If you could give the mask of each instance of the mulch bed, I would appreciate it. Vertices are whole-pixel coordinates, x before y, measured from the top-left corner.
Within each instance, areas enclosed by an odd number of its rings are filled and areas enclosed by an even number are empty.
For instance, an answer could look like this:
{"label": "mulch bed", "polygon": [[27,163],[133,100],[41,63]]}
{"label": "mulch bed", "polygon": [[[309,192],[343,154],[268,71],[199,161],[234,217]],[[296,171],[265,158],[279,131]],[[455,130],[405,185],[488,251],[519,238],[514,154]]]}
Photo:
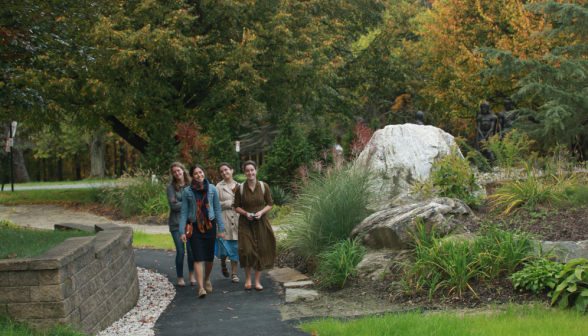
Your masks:
{"label": "mulch bed", "polygon": [[496,225],[501,225],[511,229],[520,229],[526,232],[532,233],[536,239],[551,241],[577,241],[588,240],[588,209],[586,206],[578,207],[557,208],[552,206],[539,206],[534,211],[521,210],[506,217],[490,211],[490,206],[486,203],[482,208],[474,212],[479,220],[470,220],[465,223],[466,227],[472,232],[477,232],[484,223]]}
{"label": "mulch bed", "polygon": [[475,294],[470,290],[465,291],[460,295],[455,292],[435,296],[430,303],[427,294],[421,294],[410,297],[403,293],[397,294],[393,293],[394,302],[400,303],[407,306],[422,306],[452,308],[477,308],[489,305],[512,303],[524,304],[522,303],[538,302],[551,303],[551,298],[547,296],[547,292],[536,294],[524,291],[514,289],[511,280],[504,278],[500,278],[491,282],[474,284],[472,286],[475,292]]}

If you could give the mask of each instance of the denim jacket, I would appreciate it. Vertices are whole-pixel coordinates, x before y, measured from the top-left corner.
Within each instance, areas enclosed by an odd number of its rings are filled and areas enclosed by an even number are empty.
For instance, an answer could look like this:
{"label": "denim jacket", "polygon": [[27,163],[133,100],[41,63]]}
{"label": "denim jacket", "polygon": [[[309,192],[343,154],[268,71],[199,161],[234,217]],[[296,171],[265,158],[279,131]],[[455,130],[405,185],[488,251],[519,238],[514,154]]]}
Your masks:
{"label": "denim jacket", "polygon": [[[179,226],[180,235],[185,235],[185,230],[186,222],[188,218],[195,224],[196,222],[196,215],[197,211],[196,198],[191,188],[189,187],[184,190],[181,212],[180,210],[180,219]],[[224,233],[224,224],[222,218],[222,212],[217,190],[215,186],[210,183],[207,197],[210,206],[208,209],[209,218],[211,221],[216,218],[218,224],[217,233]]]}

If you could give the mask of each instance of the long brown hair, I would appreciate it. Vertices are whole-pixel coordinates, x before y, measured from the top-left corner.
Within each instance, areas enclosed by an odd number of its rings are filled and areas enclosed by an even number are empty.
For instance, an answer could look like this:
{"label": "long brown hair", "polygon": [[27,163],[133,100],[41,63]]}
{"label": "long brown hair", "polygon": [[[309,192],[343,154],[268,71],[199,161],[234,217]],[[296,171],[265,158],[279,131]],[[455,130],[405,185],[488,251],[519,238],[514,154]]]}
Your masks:
{"label": "long brown hair", "polygon": [[173,175],[173,168],[177,167],[181,168],[183,172],[184,184],[186,186],[190,185],[191,181],[191,180],[183,164],[179,162],[173,162],[170,166],[170,171],[172,179],[172,184],[173,188],[177,191],[179,191],[179,186],[176,179]]}

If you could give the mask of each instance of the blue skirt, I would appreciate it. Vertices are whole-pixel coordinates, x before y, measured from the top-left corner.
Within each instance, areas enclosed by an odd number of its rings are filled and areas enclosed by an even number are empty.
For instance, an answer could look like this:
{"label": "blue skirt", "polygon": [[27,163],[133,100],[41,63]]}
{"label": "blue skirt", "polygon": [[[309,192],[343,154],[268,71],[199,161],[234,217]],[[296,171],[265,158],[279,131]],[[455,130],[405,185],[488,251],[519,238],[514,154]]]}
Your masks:
{"label": "blue skirt", "polygon": [[222,259],[228,256],[231,261],[239,262],[238,247],[238,240],[224,240],[224,244],[217,238],[215,248],[215,254],[217,258]]}

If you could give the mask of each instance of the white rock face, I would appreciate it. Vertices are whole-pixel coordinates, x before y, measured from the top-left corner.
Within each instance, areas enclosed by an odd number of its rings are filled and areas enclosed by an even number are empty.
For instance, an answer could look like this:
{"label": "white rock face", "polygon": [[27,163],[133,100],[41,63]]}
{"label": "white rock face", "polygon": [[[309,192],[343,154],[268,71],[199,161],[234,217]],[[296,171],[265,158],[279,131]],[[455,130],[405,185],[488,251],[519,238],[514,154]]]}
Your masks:
{"label": "white rock face", "polygon": [[418,179],[424,180],[429,176],[433,163],[450,154],[455,143],[453,136],[436,127],[411,124],[391,125],[375,132],[369,144],[360,155],[356,162],[356,166],[367,164],[367,168],[372,174],[372,188],[375,196],[369,207],[375,210],[381,210],[393,205],[399,205],[413,202],[414,198],[408,196],[409,187]]}

